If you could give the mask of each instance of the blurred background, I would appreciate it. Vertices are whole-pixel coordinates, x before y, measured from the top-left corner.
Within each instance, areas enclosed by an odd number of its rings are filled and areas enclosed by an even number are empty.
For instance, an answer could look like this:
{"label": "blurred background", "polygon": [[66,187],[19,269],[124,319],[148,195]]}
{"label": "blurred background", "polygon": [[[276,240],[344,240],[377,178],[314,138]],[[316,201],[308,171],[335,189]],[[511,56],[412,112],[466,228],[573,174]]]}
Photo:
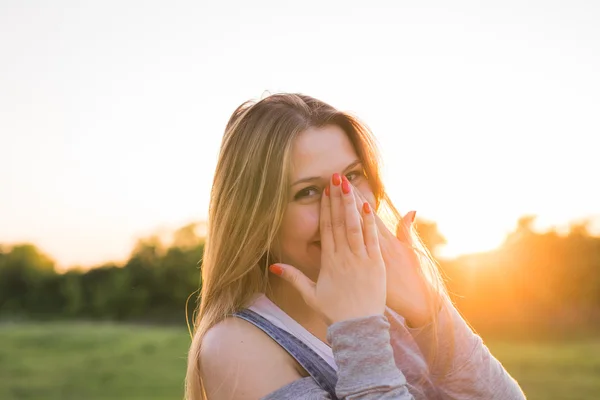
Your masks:
{"label": "blurred background", "polygon": [[597,184],[600,125],[600,3],[588,1],[452,1],[351,1],[255,2],[2,0],[0,8],[0,399],[182,399],[188,337],[185,302],[192,295],[188,313],[193,309],[199,277],[210,188],[222,133],[230,114],[243,101],[279,91],[306,93],[359,116],[376,134],[384,159],[384,181],[401,213],[417,209],[417,229],[436,256],[456,304],[531,399],[600,399],[600,189]]}

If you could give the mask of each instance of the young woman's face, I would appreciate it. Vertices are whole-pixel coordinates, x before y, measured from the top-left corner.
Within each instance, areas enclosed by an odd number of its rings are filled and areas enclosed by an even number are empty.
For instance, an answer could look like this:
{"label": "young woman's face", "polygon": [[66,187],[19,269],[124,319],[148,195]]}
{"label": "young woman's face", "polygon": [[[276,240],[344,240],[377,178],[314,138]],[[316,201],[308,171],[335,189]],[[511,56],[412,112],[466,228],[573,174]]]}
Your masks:
{"label": "young woman's face", "polygon": [[349,139],[343,130],[334,124],[319,128],[312,128],[305,131],[296,139],[292,150],[291,185],[288,189],[290,198],[277,239],[276,252],[280,262],[289,264],[299,269],[311,279],[316,280],[320,266],[320,258],[321,254],[319,221],[321,196],[324,189],[336,172],[347,177],[350,182],[365,196],[370,203],[374,205],[374,197],[363,171],[363,167]]}

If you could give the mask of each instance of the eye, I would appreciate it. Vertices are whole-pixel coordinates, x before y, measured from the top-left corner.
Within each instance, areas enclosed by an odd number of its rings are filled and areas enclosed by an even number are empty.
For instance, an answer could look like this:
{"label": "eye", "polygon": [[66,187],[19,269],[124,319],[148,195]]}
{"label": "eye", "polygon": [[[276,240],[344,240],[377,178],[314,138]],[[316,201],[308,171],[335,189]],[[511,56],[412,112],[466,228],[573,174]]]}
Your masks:
{"label": "eye", "polygon": [[354,170],[356,171],[352,171],[347,174],[346,173],[346,178],[351,182],[358,179],[363,176],[364,176],[364,174],[362,170]]}
{"label": "eye", "polygon": [[295,201],[296,200],[308,197],[313,196],[319,193],[319,188],[318,188],[314,186],[310,186],[310,187],[305,188],[296,193],[294,197]]}

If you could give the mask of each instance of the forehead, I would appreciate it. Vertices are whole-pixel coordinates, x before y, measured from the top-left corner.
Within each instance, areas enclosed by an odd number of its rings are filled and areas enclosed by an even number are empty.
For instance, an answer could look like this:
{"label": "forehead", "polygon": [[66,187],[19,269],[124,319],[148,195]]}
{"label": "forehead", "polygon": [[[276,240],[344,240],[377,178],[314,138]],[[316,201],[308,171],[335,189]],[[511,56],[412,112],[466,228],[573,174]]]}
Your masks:
{"label": "forehead", "polygon": [[327,177],[336,172],[340,172],[350,164],[358,159],[357,154],[350,140],[342,128],[335,125],[327,125],[327,126],[316,128],[310,128],[300,134],[295,140],[292,151],[292,164],[291,168],[292,180],[302,179],[306,177],[315,176]]}

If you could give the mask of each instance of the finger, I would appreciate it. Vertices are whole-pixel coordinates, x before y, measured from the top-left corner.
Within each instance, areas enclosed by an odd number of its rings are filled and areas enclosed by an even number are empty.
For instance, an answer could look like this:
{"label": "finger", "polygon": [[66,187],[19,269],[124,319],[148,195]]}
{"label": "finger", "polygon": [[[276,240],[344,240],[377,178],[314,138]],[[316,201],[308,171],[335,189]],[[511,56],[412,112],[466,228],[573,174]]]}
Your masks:
{"label": "finger", "polygon": [[389,237],[393,237],[393,235],[390,231],[387,226],[379,216],[375,213],[374,212],[374,216],[376,223],[377,227],[381,236],[386,239],[389,239]]}
{"label": "finger", "polygon": [[353,188],[352,192],[356,209],[361,217],[360,220],[362,230],[363,228],[364,230],[364,222],[362,216],[362,203],[367,200],[362,200],[361,197],[360,191],[353,186]]}
{"label": "finger", "polygon": [[335,244],[333,236],[331,217],[331,207],[330,190],[330,186],[327,186],[323,192],[321,201],[320,218],[320,231],[321,247],[321,251],[329,254],[335,252]]}
{"label": "finger", "polygon": [[397,226],[396,232],[396,236],[399,240],[411,244],[410,234],[410,230],[415,218],[416,211],[410,211],[400,221]]}
{"label": "finger", "polygon": [[364,231],[364,240],[368,255],[372,258],[381,257],[381,252],[379,244],[378,234],[377,230],[378,230],[375,218],[375,214],[372,209],[368,202],[364,202],[362,208],[362,215],[364,222],[365,226]]}
{"label": "finger", "polygon": [[[363,228],[363,233],[364,231],[364,222],[362,218],[363,208],[363,206],[364,202],[368,202],[371,206],[371,210],[375,211],[374,210],[373,205],[370,201],[369,202],[359,189],[353,188],[354,189],[353,191],[355,199],[356,207],[358,211],[361,216],[361,224]],[[375,213],[375,217],[377,218],[377,214]],[[364,237],[364,232],[363,235]]]}
{"label": "finger", "polygon": [[352,188],[347,178],[343,175],[341,184],[342,192],[342,200],[344,207],[346,232],[347,242],[352,252],[356,254],[364,254],[365,250],[365,245],[361,223],[361,215],[357,210]]}
{"label": "finger", "polygon": [[410,227],[414,222],[415,217],[416,215],[416,211],[412,210],[414,211],[410,211],[403,217],[403,221],[404,221],[406,225]]}
{"label": "finger", "polygon": [[358,210],[361,214],[362,216],[362,211],[363,203],[367,201],[368,201],[362,193],[361,191],[355,188],[355,190],[353,190],[354,196],[356,201],[356,205]]}
{"label": "finger", "polygon": [[[384,238],[388,238],[388,236],[393,236],[385,224],[377,214],[378,213],[372,212],[375,219],[376,225],[380,234]],[[362,209],[364,202],[368,202],[366,198],[359,190],[354,190],[357,197],[357,206],[362,214]],[[372,205],[370,210],[373,210]]]}
{"label": "finger", "polygon": [[[352,188],[352,196],[354,203],[354,207],[355,207],[359,217],[361,231],[362,230],[366,227],[362,218],[362,206],[363,200],[361,200],[359,191],[354,185],[350,184]],[[363,237],[364,239],[364,235],[363,233]]]}
{"label": "finger", "polygon": [[269,269],[272,273],[280,277],[291,284],[299,292],[306,303],[312,308],[315,303],[315,290],[316,286],[314,282],[312,281],[296,268],[290,265],[278,263],[270,266]]}
{"label": "finger", "polygon": [[347,243],[345,223],[344,206],[343,206],[341,186],[341,178],[339,174],[334,173],[331,180],[330,195],[331,223],[335,247],[335,251],[339,251],[344,244]]}

